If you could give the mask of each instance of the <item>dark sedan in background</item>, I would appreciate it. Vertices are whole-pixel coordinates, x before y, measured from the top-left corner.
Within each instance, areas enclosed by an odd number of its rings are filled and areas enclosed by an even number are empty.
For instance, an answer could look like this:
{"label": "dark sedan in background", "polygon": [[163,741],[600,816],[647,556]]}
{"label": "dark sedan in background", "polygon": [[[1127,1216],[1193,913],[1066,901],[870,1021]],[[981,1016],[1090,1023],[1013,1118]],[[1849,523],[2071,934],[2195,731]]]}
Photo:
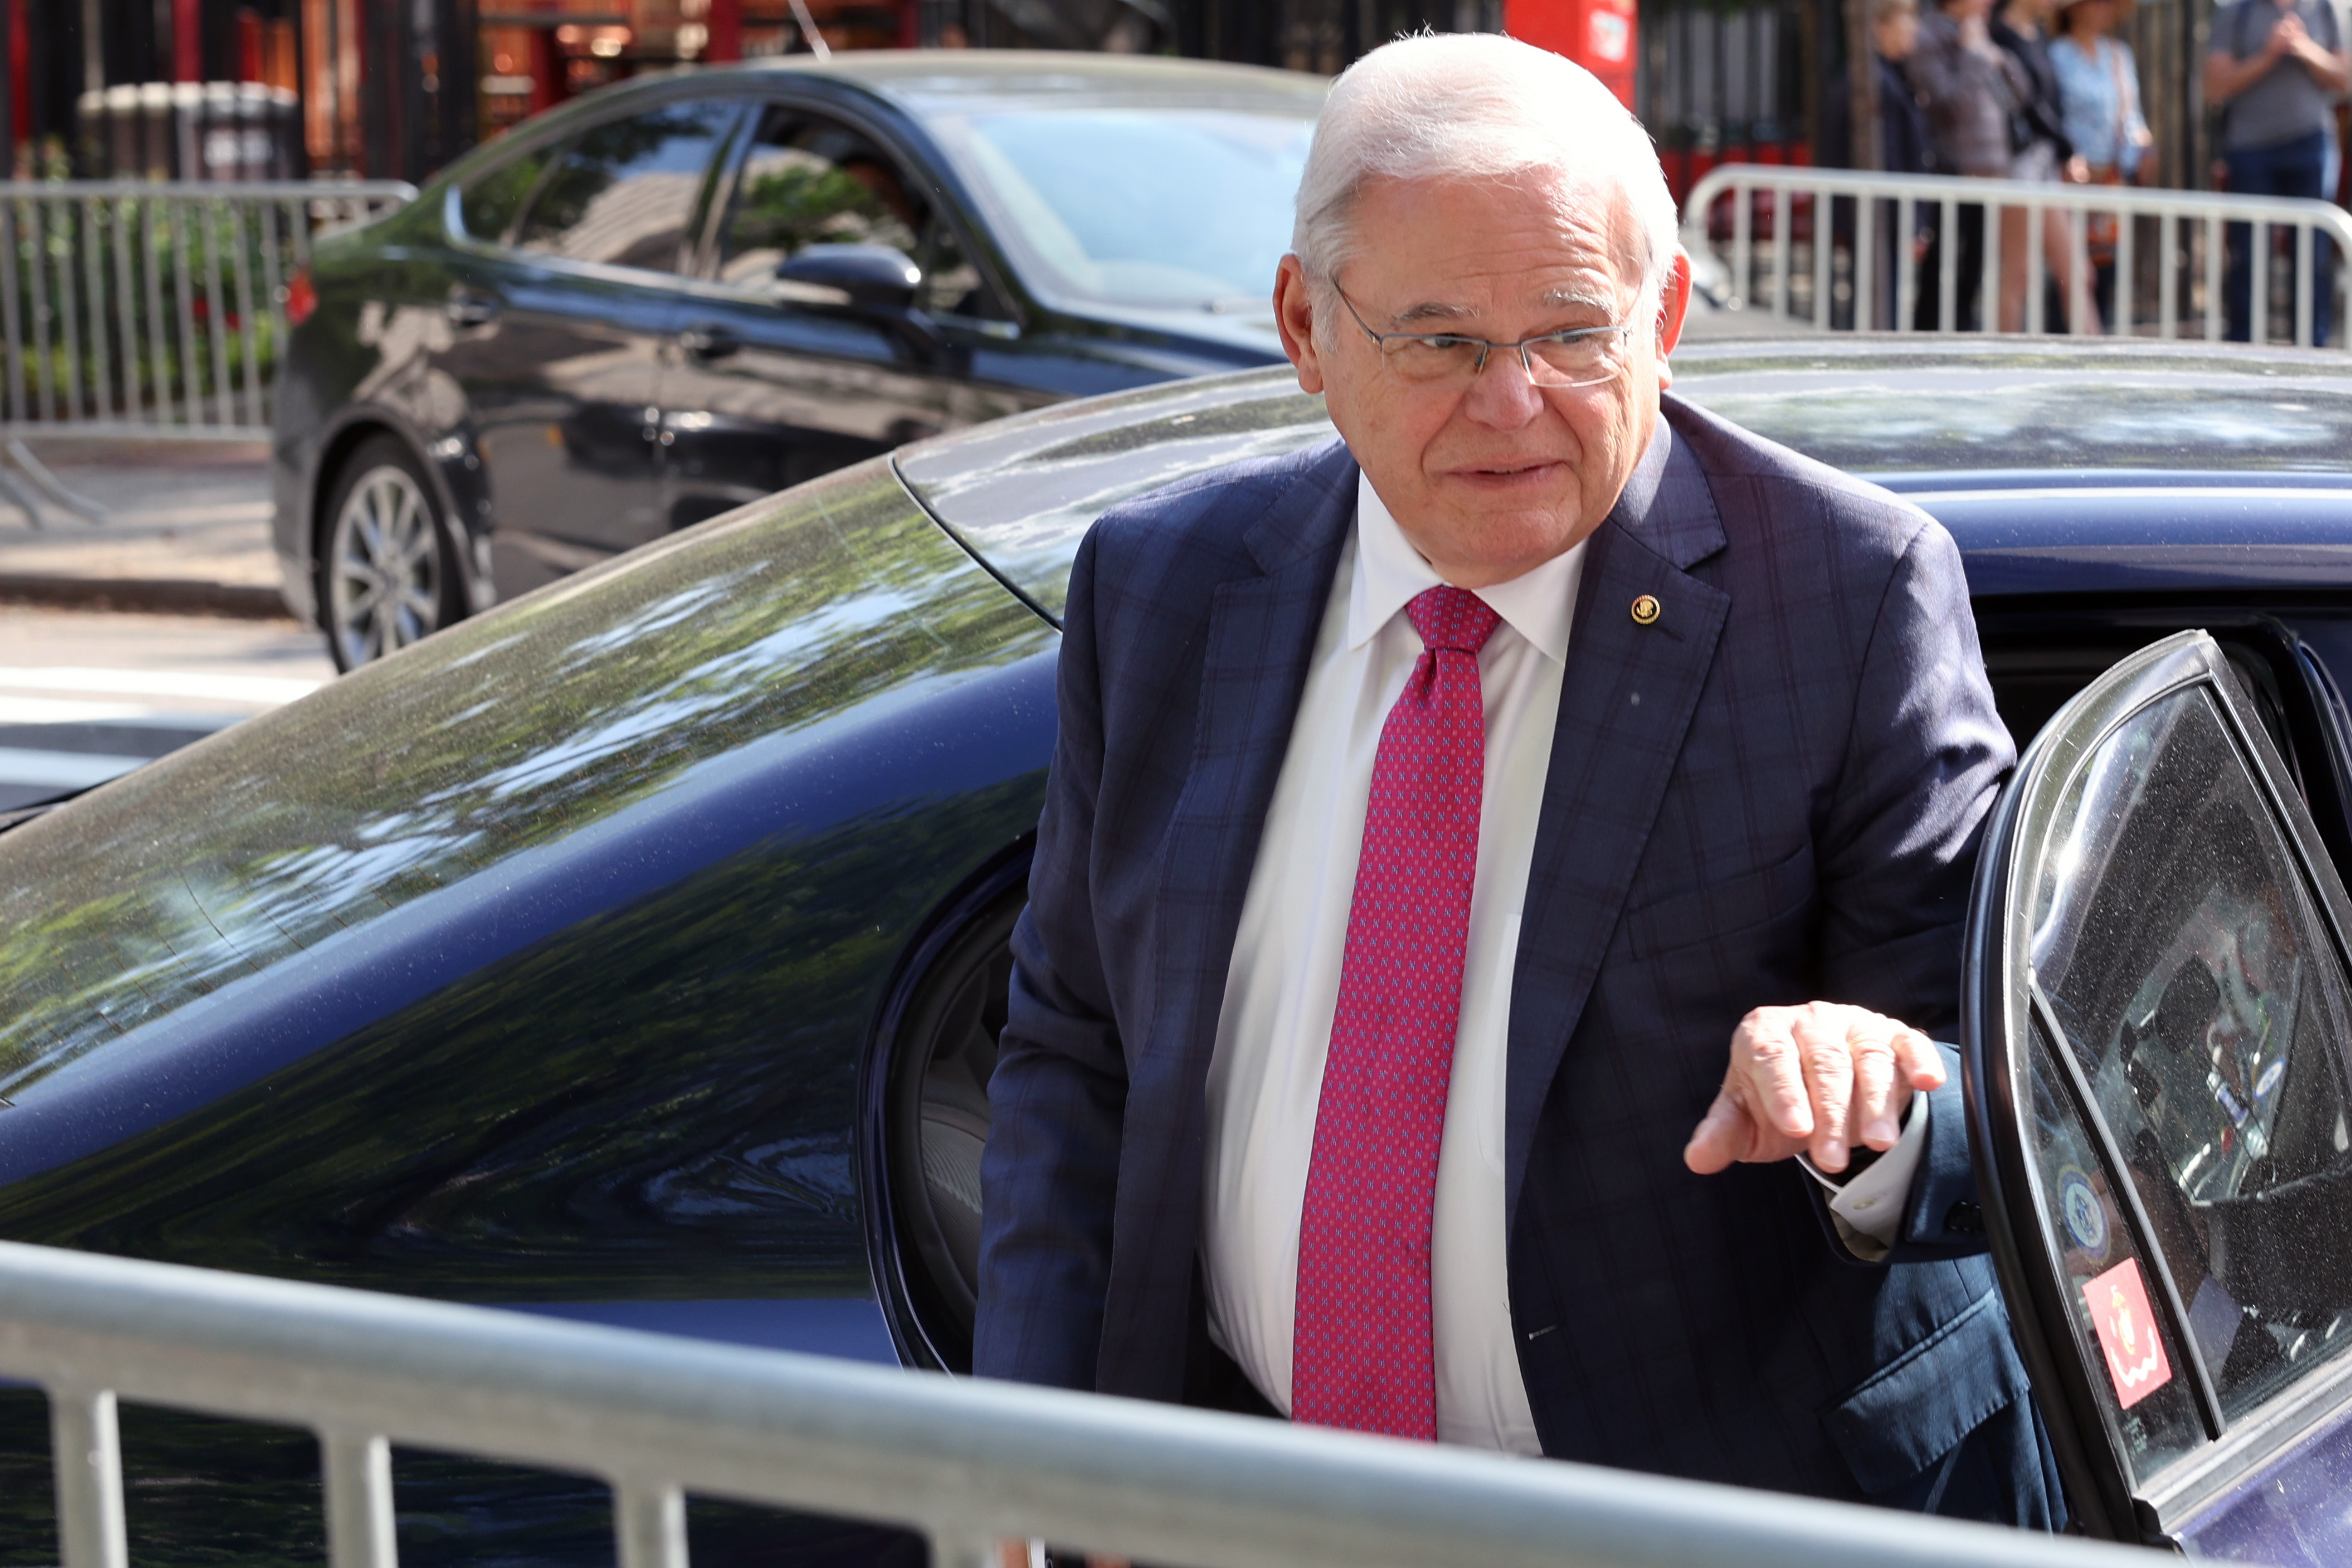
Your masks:
{"label": "dark sedan in background", "polygon": [[324,628],[339,666],[348,669],[494,603],[749,500],[907,443],[1059,400],[1281,360],[1268,295],[1290,232],[1290,202],[1327,83],[1303,74],[1178,60],[970,51],[863,54],[635,79],[544,115],[459,163],[395,216],[318,246],[278,385],[273,455],[277,544],[289,604]]}
{"label": "dark sedan in background", "polygon": [[[967,1364],[989,1074],[1054,725],[1057,614],[1078,536],[1113,501],[1228,460],[1328,438],[1321,405],[1276,371],[1139,390],[928,442],[792,489],[533,594],[0,835],[0,1237],[941,1369]],[[1990,835],[1973,909],[1963,1048],[1987,1229],[2077,1519],[2095,1534],[2312,1568],[2352,1557],[2352,1091],[2345,868],[2352,856],[2352,376],[2335,357],[2100,344],[1843,341],[1684,352],[1679,393],[1912,497],[1958,538],[2001,711],[2033,745]],[[142,1563],[278,1562],[317,1553],[317,1449],[305,1435],[128,1410],[133,1557]],[[403,1453],[396,1465],[404,1563],[609,1562],[607,1497],[593,1482]],[[921,1542],[887,1529],[695,1501],[689,1519],[698,1563],[914,1563]],[[0,1392],[0,1563],[49,1563],[41,1400]],[[1901,1367],[1851,1402],[1906,1398]]]}

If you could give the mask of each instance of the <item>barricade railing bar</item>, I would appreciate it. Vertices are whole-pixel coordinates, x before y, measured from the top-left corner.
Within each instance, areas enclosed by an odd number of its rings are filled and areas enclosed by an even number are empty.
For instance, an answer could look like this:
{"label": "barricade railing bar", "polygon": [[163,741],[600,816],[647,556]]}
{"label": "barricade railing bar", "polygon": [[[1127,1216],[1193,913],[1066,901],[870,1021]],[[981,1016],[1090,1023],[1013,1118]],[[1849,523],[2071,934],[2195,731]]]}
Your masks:
{"label": "barricade railing bar", "polygon": [[2335,344],[2352,347],[2341,299],[2352,216],[2329,202],[2113,185],[2059,184],[1728,163],[1711,171],[1694,186],[1683,209],[1685,248],[1709,254],[1727,272],[1728,304],[1832,331],[1997,331],[2222,340],[2229,335],[2233,268],[2251,338],[2313,347],[2322,300],[2331,302]]}
{"label": "barricade railing bar", "polygon": [[415,188],[402,182],[0,182],[0,427],[16,433],[255,439],[268,434],[274,366],[288,332],[287,289],[293,273],[309,265],[313,239],[332,227],[369,220],[415,199]]}
{"label": "barricade railing bar", "polygon": [[1389,1568],[1473,1562],[1494,1568],[1668,1568],[1738,1563],[1748,1568],[2090,1568],[2143,1561],[2123,1548],[1565,1463],[1534,1462],[1193,1410],[686,1340],[372,1293],[0,1242],[0,1375],[40,1384],[49,1400],[64,1568],[125,1568],[119,1401],[310,1429],[319,1439],[331,1568],[394,1568],[393,1445],[602,1478],[611,1485],[619,1568],[687,1568],[686,1495],[901,1523],[927,1535],[936,1568],[983,1568],[1005,1540],[1036,1540],[1186,1568]]}

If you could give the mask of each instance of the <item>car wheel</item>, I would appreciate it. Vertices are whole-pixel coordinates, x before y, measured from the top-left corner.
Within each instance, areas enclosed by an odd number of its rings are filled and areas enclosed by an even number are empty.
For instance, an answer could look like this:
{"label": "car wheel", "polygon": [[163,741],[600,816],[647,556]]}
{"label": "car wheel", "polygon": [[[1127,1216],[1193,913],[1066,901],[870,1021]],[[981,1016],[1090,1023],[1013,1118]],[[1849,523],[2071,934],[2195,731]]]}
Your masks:
{"label": "car wheel", "polygon": [[1026,900],[1025,875],[971,918],[931,958],[900,1016],[887,1075],[887,1101],[889,1195],[902,1279],[918,1324],[935,1358],[950,1371],[967,1372],[976,1310],[981,1217],[980,1166],[991,1123],[987,1089],[1005,1018],[1011,967],[1010,936]]}
{"label": "car wheel", "polygon": [[325,511],[319,558],[320,623],[337,667],[345,671],[400,650],[459,617],[463,600],[457,563],[432,488],[417,460],[394,437],[378,435],[362,444],[342,467]]}

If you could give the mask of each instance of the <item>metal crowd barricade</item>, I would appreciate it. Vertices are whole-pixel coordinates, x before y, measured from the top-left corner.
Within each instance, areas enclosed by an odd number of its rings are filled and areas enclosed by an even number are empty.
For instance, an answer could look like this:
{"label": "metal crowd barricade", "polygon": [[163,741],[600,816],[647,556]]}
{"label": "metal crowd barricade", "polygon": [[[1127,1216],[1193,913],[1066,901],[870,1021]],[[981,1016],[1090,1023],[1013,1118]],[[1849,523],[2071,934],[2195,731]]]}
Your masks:
{"label": "metal crowd barricade", "polygon": [[147,437],[256,437],[268,433],[272,371],[287,333],[286,289],[294,271],[308,266],[314,238],[332,227],[368,220],[415,199],[415,188],[400,182],[0,182],[0,426],[13,433],[121,435]]}
{"label": "metal crowd barricade", "polygon": [[1203,1412],[728,1346],[382,1295],[0,1242],[0,1375],[39,1384],[49,1394],[64,1568],[123,1568],[125,1554],[118,1400],[308,1428],[319,1434],[331,1568],[394,1568],[392,1444],[604,1478],[612,1486],[619,1568],[686,1568],[686,1494],[902,1523],[927,1534],[936,1568],[983,1568],[1005,1539],[1036,1539],[1188,1568],[1391,1568],[1467,1562],[1504,1568],[1666,1568],[1738,1563],[1748,1568],[2095,1568],[2144,1560],[2117,1547],[1562,1463],[1532,1462]]}
{"label": "metal crowd barricade", "polygon": [[[2064,308],[2068,331],[2166,339],[2224,337],[2229,227],[2245,226],[2250,316],[2257,339],[2312,346],[2317,288],[2337,296],[2352,246],[2352,216],[2330,202],[2134,187],[1866,173],[1802,167],[1727,164],[1708,172],[1684,204],[1685,247],[1707,252],[1727,271],[1729,304],[1810,322],[1820,330],[1961,331],[1960,298],[1974,288],[1982,326],[1998,325],[2001,302],[2021,302],[2023,330],[2039,334],[2049,328],[2049,228],[2056,223],[2074,284]],[[2112,222],[2112,304],[2094,310],[2091,224]],[[2001,232],[2008,224],[2025,225],[2024,279],[2003,278]],[[1978,277],[1967,279],[1959,268],[1963,219],[1983,226]],[[1937,235],[1933,270],[1923,274],[1920,240],[1930,224]],[[2336,342],[2352,348],[2352,333],[2338,299]],[[2313,266],[2322,235],[2334,241],[2324,273]],[[1920,321],[1923,292],[1934,300],[1933,321]]]}

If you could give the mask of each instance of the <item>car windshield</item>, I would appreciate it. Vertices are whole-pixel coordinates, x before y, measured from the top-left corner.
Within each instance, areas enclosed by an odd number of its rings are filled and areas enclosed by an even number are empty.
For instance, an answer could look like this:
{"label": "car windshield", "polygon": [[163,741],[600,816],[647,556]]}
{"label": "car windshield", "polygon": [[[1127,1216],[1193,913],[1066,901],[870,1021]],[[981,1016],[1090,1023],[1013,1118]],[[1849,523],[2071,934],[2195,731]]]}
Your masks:
{"label": "car windshield", "polygon": [[1313,118],[1296,110],[1074,108],[982,112],[933,122],[1022,273],[1037,291],[1072,303],[1265,313],[1277,262],[1290,246],[1292,204],[1312,133]]}

